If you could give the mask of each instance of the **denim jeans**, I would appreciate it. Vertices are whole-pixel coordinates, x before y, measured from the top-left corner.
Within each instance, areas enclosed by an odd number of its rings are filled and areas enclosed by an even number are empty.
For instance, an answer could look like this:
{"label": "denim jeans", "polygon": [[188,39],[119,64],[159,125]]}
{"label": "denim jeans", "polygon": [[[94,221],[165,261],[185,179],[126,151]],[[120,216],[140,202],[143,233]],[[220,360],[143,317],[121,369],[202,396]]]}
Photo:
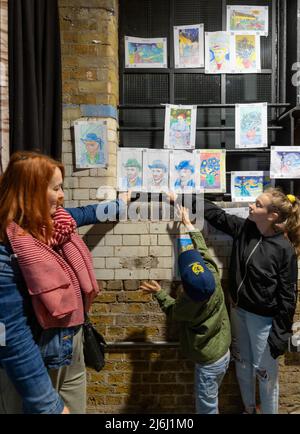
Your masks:
{"label": "denim jeans", "polygon": [[279,385],[278,380],[278,361],[273,358],[270,353],[269,345],[267,341],[272,324],[272,317],[264,317],[246,311],[240,308],[231,308],[232,342],[232,355],[235,360],[236,372],[242,397],[246,412],[251,413],[255,413],[256,405],[256,378],[258,379],[259,385],[259,389],[261,413],[268,414],[278,414],[278,408]]}
{"label": "denim jeans", "polygon": [[218,414],[218,391],[229,365],[230,357],[230,352],[228,351],[224,356],[215,362],[210,364],[204,364],[196,363],[195,368],[195,387],[196,409],[196,414]]}

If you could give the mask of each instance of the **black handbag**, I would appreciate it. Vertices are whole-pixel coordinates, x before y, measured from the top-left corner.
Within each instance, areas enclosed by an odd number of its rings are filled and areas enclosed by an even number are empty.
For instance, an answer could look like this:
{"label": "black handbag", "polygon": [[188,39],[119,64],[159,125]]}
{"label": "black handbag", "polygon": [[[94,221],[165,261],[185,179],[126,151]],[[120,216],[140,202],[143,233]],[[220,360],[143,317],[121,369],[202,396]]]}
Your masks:
{"label": "black handbag", "polygon": [[84,342],[83,346],[84,358],[86,366],[94,369],[98,372],[104,367],[105,363],[105,348],[106,344],[105,340],[101,334],[94,328],[89,319],[87,315],[85,315],[85,321],[83,325]]}

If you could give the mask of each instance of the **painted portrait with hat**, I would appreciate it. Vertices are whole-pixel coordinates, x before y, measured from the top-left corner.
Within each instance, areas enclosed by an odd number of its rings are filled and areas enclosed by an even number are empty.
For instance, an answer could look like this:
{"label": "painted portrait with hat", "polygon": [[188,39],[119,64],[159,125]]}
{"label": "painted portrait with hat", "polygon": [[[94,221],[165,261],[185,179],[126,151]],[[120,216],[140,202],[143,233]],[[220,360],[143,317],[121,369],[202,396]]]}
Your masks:
{"label": "painted portrait with hat", "polygon": [[148,191],[163,191],[168,189],[169,167],[169,156],[168,151],[151,150],[147,150],[144,154],[144,182],[145,186]]}
{"label": "painted portrait with hat", "polygon": [[106,121],[78,121],[74,123],[75,142],[76,158],[76,167],[80,168],[107,167],[107,134]]}

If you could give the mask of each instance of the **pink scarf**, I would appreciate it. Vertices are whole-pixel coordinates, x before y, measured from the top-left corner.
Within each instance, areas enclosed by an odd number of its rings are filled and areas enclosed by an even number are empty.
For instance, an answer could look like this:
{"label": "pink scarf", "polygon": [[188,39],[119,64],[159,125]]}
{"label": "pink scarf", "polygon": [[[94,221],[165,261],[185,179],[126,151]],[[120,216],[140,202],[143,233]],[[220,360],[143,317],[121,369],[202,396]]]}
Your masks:
{"label": "pink scarf", "polygon": [[32,299],[32,304],[39,323],[45,329],[56,327],[69,327],[84,323],[84,310],[88,311],[92,301],[99,291],[93,267],[91,254],[85,244],[76,232],[76,221],[60,206],[53,217],[54,223],[54,232],[51,240],[48,245],[25,233],[22,228],[12,221],[7,228],[7,235],[13,250],[17,257],[18,263]]}

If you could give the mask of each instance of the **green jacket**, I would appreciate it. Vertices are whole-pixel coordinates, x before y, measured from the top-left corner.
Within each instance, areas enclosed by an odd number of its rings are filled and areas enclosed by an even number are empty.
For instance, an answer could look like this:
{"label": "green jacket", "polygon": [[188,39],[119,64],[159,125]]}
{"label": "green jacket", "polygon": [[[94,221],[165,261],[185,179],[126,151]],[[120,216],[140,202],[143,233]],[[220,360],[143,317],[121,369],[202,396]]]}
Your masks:
{"label": "green jacket", "polygon": [[213,363],[225,355],[229,348],[231,341],[230,324],[220,280],[219,272],[217,266],[210,255],[203,237],[200,231],[196,230],[189,233],[191,237],[194,247],[200,251],[207,266],[214,276],[216,283],[215,291],[208,301],[200,302],[192,301],[184,292],[175,299],[167,294],[165,290],[161,289],[155,295],[163,311],[172,319],[180,323],[180,343],[183,354],[189,359],[197,363]]}

